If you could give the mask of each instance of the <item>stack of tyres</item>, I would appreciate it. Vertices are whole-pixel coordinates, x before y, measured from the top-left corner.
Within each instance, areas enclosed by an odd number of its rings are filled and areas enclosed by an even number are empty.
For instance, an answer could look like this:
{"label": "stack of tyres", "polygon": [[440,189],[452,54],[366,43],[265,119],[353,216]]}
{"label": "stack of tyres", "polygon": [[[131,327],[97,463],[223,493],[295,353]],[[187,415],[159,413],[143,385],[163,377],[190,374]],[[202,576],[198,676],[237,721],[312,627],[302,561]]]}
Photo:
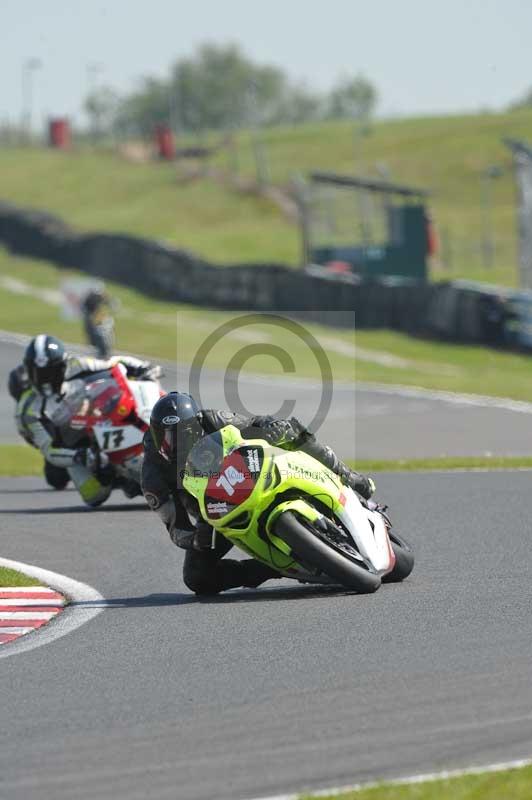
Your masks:
{"label": "stack of tyres", "polygon": [[436,286],[431,298],[427,312],[427,316],[426,320],[428,329],[432,334],[445,339],[452,339],[456,338],[458,327],[458,302],[459,290],[450,283],[441,283]]}
{"label": "stack of tyres", "polygon": [[0,237],[3,243],[13,252],[24,255],[55,261],[60,261],[61,250],[65,242],[70,243],[76,234],[58,218],[45,212],[30,209],[22,210],[3,202],[0,206]]}

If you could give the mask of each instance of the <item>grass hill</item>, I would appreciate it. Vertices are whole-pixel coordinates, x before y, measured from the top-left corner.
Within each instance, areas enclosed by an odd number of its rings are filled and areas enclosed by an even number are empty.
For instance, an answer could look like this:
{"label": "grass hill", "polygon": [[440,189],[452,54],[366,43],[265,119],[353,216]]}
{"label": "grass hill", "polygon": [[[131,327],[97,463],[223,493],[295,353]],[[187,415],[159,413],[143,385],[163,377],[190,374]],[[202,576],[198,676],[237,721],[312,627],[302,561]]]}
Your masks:
{"label": "grass hill", "polygon": [[[465,277],[513,285],[516,275],[516,239],[515,194],[510,155],[501,140],[504,135],[532,140],[532,110],[500,114],[485,114],[397,120],[375,123],[369,135],[356,139],[352,125],[344,122],[270,129],[263,133],[271,181],[285,185],[294,174],[320,169],[357,174],[376,175],[376,164],[385,165],[392,179],[433,190],[431,205],[443,244],[445,264],[435,263],[434,277]],[[298,230],[272,202],[252,195],[238,193],[209,178],[185,182],[178,180],[178,169],[173,165],[151,162],[134,164],[109,151],[80,150],[65,154],[47,150],[2,148],[0,152],[0,198],[53,211],[80,228],[128,232],[164,239],[218,262],[275,261],[297,264],[299,249]],[[481,173],[493,163],[502,166],[505,173],[491,184],[492,221],[496,265],[489,270],[482,265],[480,246],[482,223],[481,196]],[[253,158],[248,134],[241,134],[238,145],[240,175],[253,177]],[[227,156],[221,153],[213,162],[220,169],[227,168]]]}
{"label": "grass hill", "polygon": [[[432,389],[510,397],[530,401],[532,397],[532,374],[529,355],[416,338],[388,330],[346,331],[305,324],[326,353],[335,380],[362,381],[420,386]],[[239,317],[238,313],[217,311],[150,299],[122,286],[107,283],[109,290],[120,305],[117,317],[117,348],[168,360],[190,363],[209,335],[222,324]],[[15,258],[0,247],[0,328],[32,335],[45,331],[71,342],[84,342],[84,335],[79,320],[65,320],[61,314],[61,285],[65,278],[84,278],[79,272],[61,270],[43,261]],[[294,362],[296,376],[318,378],[320,374],[315,356],[301,340],[288,334],[286,330],[264,325],[259,322],[242,332],[238,330],[220,339],[208,355],[207,366],[225,369],[232,358],[250,343],[267,343],[288,351]],[[253,356],[245,365],[245,371],[269,374],[273,380],[282,379],[282,370],[276,359],[265,354]]]}

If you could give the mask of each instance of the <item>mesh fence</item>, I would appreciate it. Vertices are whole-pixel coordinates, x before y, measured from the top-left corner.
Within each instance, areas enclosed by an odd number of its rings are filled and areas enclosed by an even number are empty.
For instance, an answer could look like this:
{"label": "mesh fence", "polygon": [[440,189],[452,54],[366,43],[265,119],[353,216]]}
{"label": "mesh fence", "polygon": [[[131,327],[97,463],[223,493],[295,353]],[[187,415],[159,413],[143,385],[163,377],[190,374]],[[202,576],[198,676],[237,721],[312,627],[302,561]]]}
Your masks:
{"label": "mesh fence", "polygon": [[508,140],[507,144],[511,147],[514,155],[514,161],[518,192],[519,255],[521,288],[532,289],[532,147],[520,142]]}
{"label": "mesh fence", "polygon": [[388,234],[387,219],[389,201],[384,198],[362,190],[342,186],[318,185],[313,186],[309,211],[313,245],[318,246],[333,242],[337,245],[347,244],[382,245],[386,242]]}

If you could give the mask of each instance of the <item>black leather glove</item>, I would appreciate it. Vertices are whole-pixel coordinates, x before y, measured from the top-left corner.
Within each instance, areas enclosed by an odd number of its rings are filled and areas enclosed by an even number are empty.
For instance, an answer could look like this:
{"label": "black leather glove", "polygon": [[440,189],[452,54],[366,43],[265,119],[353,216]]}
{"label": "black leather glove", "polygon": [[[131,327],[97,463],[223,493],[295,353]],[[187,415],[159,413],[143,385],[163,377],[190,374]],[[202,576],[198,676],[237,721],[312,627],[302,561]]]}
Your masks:
{"label": "black leather glove", "polygon": [[169,532],[172,540],[176,546],[186,550],[194,549],[194,541],[195,531],[172,528]]}
{"label": "black leather glove", "polygon": [[139,377],[143,380],[149,380],[156,381],[163,377],[164,373],[160,365],[154,365],[146,368],[143,373]]}
{"label": "black leather glove", "polygon": [[149,362],[144,362],[139,365],[126,365],[128,378],[133,378],[139,380],[157,380],[162,374],[162,368],[158,365],[154,365]]}
{"label": "black leather glove", "polygon": [[213,530],[211,526],[207,525],[200,525],[194,534],[193,545],[193,549],[201,551],[209,550],[212,548],[213,536]]}
{"label": "black leather glove", "polygon": [[107,454],[90,448],[82,448],[77,450],[74,456],[74,464],[82,466],[86,468],[94,474],[103,485],[108,485],[113,482],[114,474],[114,468],[110,463]]}
{"label": "black leather glove", "polygon": [[278,446],[294,442],[298,435],[291,421],[287,420],[277,419],[272,416],[261,416],[253,418],[253,426],[259,429],[264,437],[271,445]]}
{"label": "black leather glove", "polygon": [[213,530],[210,526],[201,524],[196,530],[173,529],[170,535],[175,544],[182,549],[203,551],[211,549],[212,544]]}
{"label": "black leather glove", "polygon": [[86,448],[79,448],[75,453],[73,459],[73,463],[76,465],[86,467],[90,469],[89,463],[93,460],[88,454],[92,452]]}

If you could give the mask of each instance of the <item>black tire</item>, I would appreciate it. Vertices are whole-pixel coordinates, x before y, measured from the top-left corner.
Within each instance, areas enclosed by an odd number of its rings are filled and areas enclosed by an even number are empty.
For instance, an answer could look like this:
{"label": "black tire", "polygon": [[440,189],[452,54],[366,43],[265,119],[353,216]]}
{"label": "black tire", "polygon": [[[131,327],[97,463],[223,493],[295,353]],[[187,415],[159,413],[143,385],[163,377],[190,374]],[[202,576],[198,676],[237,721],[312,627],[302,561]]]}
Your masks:
{"label": "black tire", "polygon": [[294,513],[287,511],[280,515],[275,524],[274,530],[275,534],[289,545],[296,561],[300,560],[317,568],[347,588],[355,590],[360,593],[373,593],[381,586],[380,576],[373,574],[327,544],[302,523]]}
{"label": "black tire", "polygon": [[55,466],[45,461],[44,464],[44,476],[48,485],[59,491],[65,489],[69,482],[70,478],[66,469]]}
{"label": "black tire", "polygon": [[396,562],[393,570],[381,579],[385,583],[389,583],[400,582],[409,576],[413,569],[414,565],[414,555],[411,547],[406,541],[398,536],[393,531],[389,531],[389,534],[393,550],[396,558]]}

